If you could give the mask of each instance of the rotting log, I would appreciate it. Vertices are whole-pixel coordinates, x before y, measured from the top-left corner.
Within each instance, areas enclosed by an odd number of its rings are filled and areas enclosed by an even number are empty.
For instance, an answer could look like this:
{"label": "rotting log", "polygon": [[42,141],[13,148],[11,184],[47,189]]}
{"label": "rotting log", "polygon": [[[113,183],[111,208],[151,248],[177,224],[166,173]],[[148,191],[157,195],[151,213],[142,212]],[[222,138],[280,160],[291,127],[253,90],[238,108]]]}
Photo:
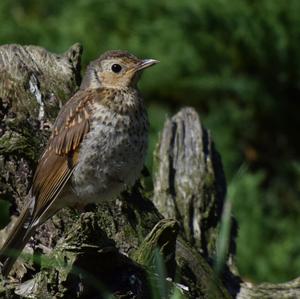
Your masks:
{"label": "rotting log", "polygon": [[[147,196],[139,183],[115,200],[97,205],[91,205],[81,214],[65,208],[39,229],[36,235],[25,248],[23,257],[18,260],[8,281],[2,281],[0,287],[0,298],[107,298],[108,294],[113,294],[113,298],[153,298],[167,298],[175,290],[180,298],[247,298],[271,298],[274,291],[270,285],[253,286],[243,282],[228,270],[220,279],[213,271],[211,264],[216,252],[216,243],[226,191],[226,185],[220,159],[209,134],[203,127],[196,112],[189,108],[182,110],[165,124],[155,156],[157,170],[155,176],[155,187],[151,201]],[[0,199],[11,202],[11,215],[17,215],[29,188],[38,156],[47,139],[54,119],[60,107],[76,90],[80,82],[80,67],[81,47],[77,44],[61,55],[53,54],[39,47],[33,46],[6,45],[0,47]],[[286,298],[297,298],[297,285],[293,284],[289,288],[286,284]],[[235,229],[231,231],[230,256],[235,254]],[[0,232],[0,240],[6,237],[8,228]],[[35,259],[27,258],[34,253]],[[262,293],[266,297],[256,297]],[[158,268],[164,268],[162,273]]]}

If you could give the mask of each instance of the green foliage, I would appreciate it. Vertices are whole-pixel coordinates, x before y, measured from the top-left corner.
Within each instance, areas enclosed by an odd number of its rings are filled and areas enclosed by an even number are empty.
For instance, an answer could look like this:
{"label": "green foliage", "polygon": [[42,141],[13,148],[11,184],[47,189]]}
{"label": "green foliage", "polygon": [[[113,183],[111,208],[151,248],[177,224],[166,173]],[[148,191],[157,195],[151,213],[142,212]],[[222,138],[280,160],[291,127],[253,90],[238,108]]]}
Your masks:
{"label": "green foliage", "polygon": [[159,133],[168,117],[170,113],[169,112],[170,108],[169,108],[165,106],[156,104],[153,104],[149,106],[148,111],[148,115],[151,121],[150,124],[150,131],[149,129],[150,134],[149,143],[148,154],[146,164],[150,170],[153,168],[153,154],[154,150],[159,138]]}
{"label": "green foliage", "polygon": [[156,299],[184,299],[188,298],[184,294],[182,290],[179,286],[180,286],[167,277],[166,269],[163,257],[158,247],[154,252],[152,270],[151,272],[148,272],[148,279],[150,286],[151,298]]}
{"label": "green foliage", "polygon": [[[283,280],[292,279],[299,275],[299,267],[300,261],[299,256],[300,246],[300,242],[298,237],[300,221],[298,215],[285,215],[275,197],[272,190],[264,191],[259,188],[265,176],[261,171],[254,174],[246,172],[236,177],[231,185],[229,195],[233,201],[237,219],[239,224],[239,231],[237,260],[241,274],[245,277],[262,281],[270,280],[276,282],[282,282]],[[268,206],[264,202],[273,202]]]}
{"label": "green foliage", "polygon": [[[259,0],[151,0],[108,1],[90,0],[41,1],[33,0],[1,0],[0,5],[0,43],[14,43],[37,44],[62,53],[72,44],[79,41],[84,45],[84,65],[105,50],[115,48],[127,49],[140,56],[157,58],[161,64],[146,72],[141,86],[150,107],[151,129],[150,154],[166,115],[173,112],[183,105],[194,105],[213,134],[224,163],[227,177],[230,181],[241,165],[246,162],[250,169],[232,182],[231,189],[235,190],[233,211],[237,216],[240,226],[238,245],[238,263],[242,273],[254,280],[281,281],[299,275],[299,242],[296,234],[299,223],[300,165],[299,121],[300,99],[300,1]],[[151,168],[152,164],[148,158],[147,166]]]}
{"label": "green foliage", "polygon": [[226,200],[223,210],[221,225],[219,235],[217,242],[217,252],[214,263],[214,269],[217,274],[221,274],[223,270],[227,260],[230,241],[230,237],[232,222],[232,217],[231,213],[232,211],[232,207],[231,200],[230,199]]}

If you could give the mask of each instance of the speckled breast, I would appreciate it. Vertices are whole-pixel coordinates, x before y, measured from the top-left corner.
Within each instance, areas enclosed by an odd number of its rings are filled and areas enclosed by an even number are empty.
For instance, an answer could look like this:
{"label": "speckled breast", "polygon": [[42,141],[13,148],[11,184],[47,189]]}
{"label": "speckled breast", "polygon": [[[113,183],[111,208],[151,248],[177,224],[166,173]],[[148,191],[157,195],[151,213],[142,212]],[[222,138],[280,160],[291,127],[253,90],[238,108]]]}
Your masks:
{"label": "speckled breast", "polygon": [[105,105],[99,104],[95,104],[95,112],[90,131],[82,143],[79,156],[79,162],[74,171],[72,179],[73,188],[79,197],[84,197],[86,201],[96,202],[108,199],[113,199],[123,190],[128,186],[132,185],[138,178],[143,167],[147,148],[148,126],[147,115],[143,105],[136,106],[132,106],[129,100],[127,110],[117,111]]}

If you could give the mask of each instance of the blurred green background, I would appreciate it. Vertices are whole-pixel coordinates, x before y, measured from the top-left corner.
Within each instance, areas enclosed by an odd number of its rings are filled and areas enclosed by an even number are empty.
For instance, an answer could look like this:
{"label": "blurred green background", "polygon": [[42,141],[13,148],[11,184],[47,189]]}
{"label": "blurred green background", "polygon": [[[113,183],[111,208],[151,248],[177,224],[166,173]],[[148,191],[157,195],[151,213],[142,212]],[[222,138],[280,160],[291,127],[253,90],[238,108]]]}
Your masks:
{"label": "blurred green background", "polygon": [[[300,240],[299,236],[300,214],[300,144],[299,140],[300,86],[300,0],[294,0],[139,0],[125,1],[67,0],[63,1],[45,0],[0,0],[0,43],[36,44],[57,52],[63,52],[76,41],[84,45],[83,66],[107,49],[126,49],[141,57],[158,59],[162,63],[145,73],[141,86],[149,107],[151,122],[151,150],[167,115],[172,114],[182,106],[188,105],[197,108],[206,127],[210,129],[222,157],[230,191],[229,196],[233,201],[233,211],[239,221],[239,229],[237,261],[239,270],[243,276],[254,281],[267,281],[278,282],[288,280],[300,275]],[[147,165],[151,167],[150,157]]]}

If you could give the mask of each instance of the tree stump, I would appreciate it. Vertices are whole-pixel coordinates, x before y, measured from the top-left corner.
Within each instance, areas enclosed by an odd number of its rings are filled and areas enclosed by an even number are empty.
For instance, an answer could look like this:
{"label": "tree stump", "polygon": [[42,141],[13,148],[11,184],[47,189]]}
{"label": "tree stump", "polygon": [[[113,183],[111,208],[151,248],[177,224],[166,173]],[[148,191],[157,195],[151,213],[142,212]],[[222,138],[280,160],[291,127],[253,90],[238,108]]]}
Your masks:
{"label": "tree stump", "polygon": [[[227,266],[220,277],[213,271],[212,262],[216,254],[217,242],[226,192],[226,184],[220,158],[214,147],[211,136],[201,123],[196,110],[186,107],[165,123],[155,155],[157,169],[154,175],[155,181],[153,195],[149,199],[138,181],[132,189],[123,193],[118,199],[98,205],[90,205],[82,215],[65,208],[41,227],[26,247],[23,254],[14,267],[8,280],[1,280],[0,298],[219,298],[296,298],[299,294],[299,280],[283,285],[250,285],[234,275]],[[76,90],[80,82],[80,67],[81,47],[77,44],[61,55],[53,54],[39,47],[33,46],[6,45],[0,47],[0,198],[11,203],[11,214],[17,214],[27,194],[40,151],[44,146],[59,108]],[[235,254],[235,225],[233,225],[227,259]],[[10,225],[0,233],[0,240],[6,237]],[[278,291],[281,296],[271,297]]]}

